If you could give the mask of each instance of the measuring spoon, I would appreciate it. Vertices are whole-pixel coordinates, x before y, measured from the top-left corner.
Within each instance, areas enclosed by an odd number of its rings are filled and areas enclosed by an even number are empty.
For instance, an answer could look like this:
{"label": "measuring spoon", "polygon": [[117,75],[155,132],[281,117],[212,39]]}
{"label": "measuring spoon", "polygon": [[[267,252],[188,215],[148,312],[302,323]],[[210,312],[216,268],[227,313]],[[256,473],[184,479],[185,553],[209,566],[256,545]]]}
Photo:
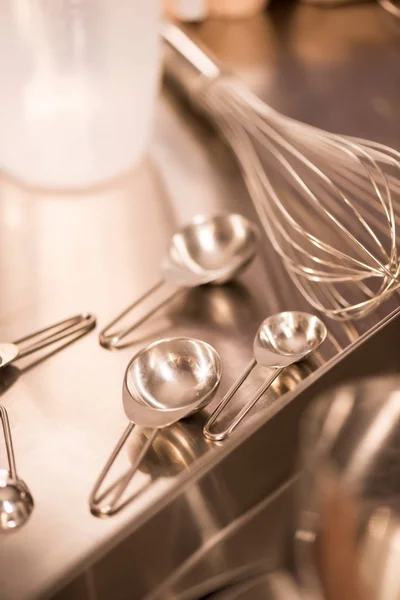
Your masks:
{"label": "measuring spoon", "polygon": [[5,532],[15,530],[23,525],[28,519],[33,509],[34,504],[32,496],[26,484],[18,477],[17,473],[11,433],[7,411],[1,404],[0,407],[0,417],[4,434],[5,445],[8,461],[8,469],[0,469],[0,532]]}
{"label": "measuring spoon", "polygon": [[[90,497],[90,508],[94,514],[103,516],[115,514],[124,504],[117,506],[118,502],[153,442],[159,430],[170,425],[199,410],[210,402],[220,381],[222,370],[222,364],[219,355],[213,347],[202,341],[185,337],[178,337],[160,340],[144,348],[133,357],[126,370],[123,386],[123,403],[125,412],[130,422],[120,439],[96,482]],[[153,429],[133,465],[114,495],[112,501],[104,506],[99,505],[105,494],[98,497],[99,489],[132,431],[135,425]]]}
{"label": "measuring spoon", "polygon": [[[269,317],[263,321],[256,334],[253,346],[254,357],[242,374],[233,385],[210,416],[203,430],[204,436],[208,439],[214,441],[221,441],[228,437],[258,401],[282,371],[286,367],[306,358],[320,346],[326,338],[327,330],[323,322],[316,315],[295,311],[279,313]],[[237,415],[225,430],[214,432],[210,429],[226,406],[257,364],[275,369],[274,373],[267,381],[262,384],[254,396]]]}
{"label": "measuring spoon", "polygon": [[[239,214],[222,214],[212,217],[198,217],[192,222],[173,236],[161,265],[161,280],[119,315],[99,333],[100,344],[108,348],[119,348],[128,342],[122,342],[129,334],[175,296],[186,288],[196,287],[205,284],[223,284],[234,277],[251,262],[256,253],[259,234],[256,226]],[[138,318],[129,326],[113,331],[118,324],[154,293],[164,286],[168,286],[165,299],[153,306],[143,315]]]}

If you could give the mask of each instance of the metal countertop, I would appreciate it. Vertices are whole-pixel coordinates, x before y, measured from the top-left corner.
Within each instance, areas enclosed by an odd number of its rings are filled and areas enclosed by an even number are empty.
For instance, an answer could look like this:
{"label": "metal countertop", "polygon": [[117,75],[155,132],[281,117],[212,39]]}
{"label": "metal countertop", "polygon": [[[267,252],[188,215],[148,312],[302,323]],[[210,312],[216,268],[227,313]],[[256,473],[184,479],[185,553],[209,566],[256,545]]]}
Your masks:
{"label": "metal countertop", "polygon": [[[29,600],[41,597],[78,564],[115,543],[155,501],[179,484],[179,473],[205,452],[218,452],[218,447],[204,441],[201,434],[202,415],[176,428],[177,463],[152,474],[157,480],[124,511],[106,522],[95,518],[89,512],[87,494],[126,423],[121,402],[122,377],[131,355],[148,339],[178,334],[193,335],[214,344],[224,360],[223,382],[211,409],[250,359],[255,331],[264,316],[282,309],[308,309],[288,279],[267,240],[263,239],[259,256],[236,284],[218,288],[201,288],[182,295],[154,319],[135,346],[113,353],[99,347],[95,332],[35,365],[36,358],[25,359],[0,374],[0,398],[9,411],[19,472],[32,490],[36,507],[29,522],[23,529],[0,539],[0,587],[2,600]],[[4,176],[0,180],[0,329],[3,340],[13,339],[81,310],[96,313],[100,327],[156,281],[161,257],[171,234],[197,214],[235,210],[255,220],[255,215],[233,157],[209,125],[192,116],[188,108],[163,89],[156,113],[154,135],[148,158],[140,166],[106,188],[83,194],[58,194],[29,191]],[[207,22],[197,31],[206,44],[249,83],[272,106],[289,115],[329,130],[376,139],[400,149],[400,36],[386,15],[374,4],[328,9],[296,5],[241,22]],[[328,341],[308,366],[295,367],[274,390],[282,392],[349,343],[397,307],[397,296],[385,304],[376,315],[348,327],[326,320],[336,345]],[[135,480],[138,487],[150,481],[145,467]],[[260,374],[244,390],[245,395],[260,382]],[[252,414],[265,410],[266,399],[262,400]]]}

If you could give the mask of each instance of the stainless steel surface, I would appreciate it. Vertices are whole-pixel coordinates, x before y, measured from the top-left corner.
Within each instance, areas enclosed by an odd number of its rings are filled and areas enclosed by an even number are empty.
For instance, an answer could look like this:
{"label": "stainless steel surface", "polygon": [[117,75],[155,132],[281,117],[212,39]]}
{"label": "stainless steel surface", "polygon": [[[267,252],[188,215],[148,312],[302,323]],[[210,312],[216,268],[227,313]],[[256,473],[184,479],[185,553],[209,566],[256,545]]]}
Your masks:
{"label": "stainless steel surface", "polygon": [[2,425],[8,462],[8,469],[0,469],[0,534],[5,532],[14,531],[26,523],[33,509],[34,503],[27,485],[18,477],[17,473],[11,431],[7,411],[1,404],[0,406],[0,418]]}
{"label": "stainless steel surface", "polygon": [[[234,430],[265,393],[285,368],[308,357],[317,350],[327,337],[327,328],[317,316],[297,311],[286,311],[266,318],[260,326],[256,334],[253,345],[253,351],[254,357],[242,374],[223,398],[212,413],[203,429],[204,436],[211,441],[222,441],[231,435]],[[245,405],[227,427],[220,431],[212,431],[212,427],[227,405],[257,364],[274,369],[273,373],[260,387],[255,394]]]}
{"label": "stainless steel surface", "polygon": [[[305,402],[287,394],[272,409],[275,416],[222,466],[222,459],[268,415],[262,398],[242,428],[221,447],[207,442],[202,435],[202,412],[159,433],[138,477],[140,484],[154,483],[129,506],[110,520],[99,521],[89,513],[87,498],[95,478],[127,421],[121,405],[121,383],[129,358],[148,341],[174,335],[194,336],[212,344],[220,354],[225,368],[220,388],[224,394],[251,358],[254,335],[265,315],[285,310],[311,310],[284,273],[267,239],[262,236],[258,256],[236,283],[213,287],[204,286],[185,292],[136,333],[142,337],[133,348],[110,353],[100,347],[95,335],[84,336],[79,342],[30,369],[33,357],[1,371],[0,386],[1,400],[9,412],[19,470],[27,478],[36,506],[27,524],[13,535],[3,537],[0,546],[0,577],[2,600],[31,600],[53,595],[60,586],[87,568],[72,597],[132,599],[132,589],[140,599],[183,565],[203,543],[215,542],[223,528],[274,490],[287,475],[295,453],[297,419]],[[44,194],[24,189],[4,177],[0,178],[0,338],[14,339],[41,324],[88,307],[106,324],[128,297],[137,297],[152,285],[170,236],[199,213],[236,212],[255,222],[256,217],[234,160],[211,128],[193,117],[191,112],[165,89],[158,104],[150,160],[109,187],[82,194]],[[346,10],[322,11],[295,3],[289,11],[267,11],[264,15],[241,22],[206,21],[198,31],[205,44],[267,102],[284,113],[323,128],[376,139],[398,147],[399,38],[385,23],[384,14],[377,5],[348,6]],[[373,314],[353,325],[328,322],[328,340],[307,363],[290,367],[268,393],[268,401],[298,385],[306,375],[355,341],[399,305],[395,296]],[[396,367],[399,330],[361,357],[363,372]],[[272,540],[271,554],[277,563],[282,531],[287,525],[275,516],[258,530],[258,541]],[[236,412],[262,382],[255,376],[231,404]],[[249,542],[236,545],[229,557],[244,558],[254,550]],[[212,571],[224,568],[226,556],[215,547],[214,563],[203,562]],[[121,454],[121,473],[131,464],[129,451]],[[57,504],[49,493],[49,484],[59,492]],[[189,490],[188,477],[200,482]],[[204,412],[215,408],[215,399]],[[132,433],[132,446],[138,441]]]}
{"label": "stainless steel surface", "polygon": [[[198,71],[192,40],[181,31],[172,32],[174,25],[168,24],[163,37],[167,45],[166,70],[169,77],[187,92],[191,100],[210,116],[230,145],[242,169],[247,186],[264,229],[293,282],[313,308],[339,320],[362,318],[377,307],[400,286],[400,264],[397,251],[396,214],[400,205],[400,153],[380,143],[331,133],[286,117],[263,102],[237,78],[222,73],[210,79],[198,74],[198,86],[186,87],[187,62],[193,65],[193,78]],[[184,57],[186,68],[176,69],[176,59]],[[171,57],[170,50],[176,50],[176,56]],[[187,51],[182,50],[186,41]]]}
{"label": "stainless steel surface", "polygon": [[22,358],[67,338],[72,339],[77,339],[94,328],[96,324],[96,320],[94,316],[89,314],[81,314],[69,318],[57,323],[10,343],[0,343],[0,368],[3,368],[16,360]]}
{"label": "stainless steel surface", "polygon": [[[126,309],[101,332],[99,338],[102,345],[106,347],[117,348],[130,343],[126,338],[129,334],[156,312],[162,306],[183,289],[195,287],[206,284],[223,284],[235,277],[252,261],[256,253],[259,236],[256,227],[240,214],[225,214],[211,217],[199,216],[173,236],[161,264],[162,280]],[[137,310],[145,299],[146,300],[167,283],[173,287],[167,290],[167,298],[153,307],[132,324],[113,333],[113,328],[128,316],[132,316],[132,311]]]}
{"label": "stainless steel surface", "polygon": [[[124,377],[123,392],[123,402],[125,413],[131,423],[127,426],[100,475],[91,493],[89,502],[92,513],[98,516],[111,516],[129,504],[133,498],[123,499],[124,492],[143,461],[154,440],[158,430],[171,425],[206,406],[211,400],[220,382],[222,373],[222,363],[220,357],[213,347],[202,341],[191,338],[182,337],[159,340],[140,350],[129,363]],[[100,488],[133,429],[134,425],[153,429],[129,471],[108,489],[99,495]],[[112,499],[104,504],[103,500],[111,493]]]}
{"label": "stainless steel surface", "polygon": [[[297,475],[299,460],[299,422],[308,406],[322,392],[351,378],[368,375],[399,373],[400,357],[397,341],[400,334],[400,314],[398,310],[395,316],[388,319],[369,336],[348,349],[332,363],[310,377],[294,391],[277,401],[271,414],[252,423],[250,435],[234,436],[216,452],[193,463],[190,470],[182,473],[178,490],[158,504],[158,509],[149,508],[146,519],[141,519],[124,540],[96,562],[92,561],[84,572],[57,596],[57,600],[107,600],[111,597],[115,600],[137,598],[149,600],[196,600],[231,580],[239,580],[250,570],[263,568],[267,574],[287,567],[294,573],[293,536],[295,529],[295,510]],[[185,432],[166,428],[157,439],[160,444],[146,466],[146,471],[154,472],[166,464],[175,462],[175,472],[179,471],[178,456],[189,465],[190,453],[186,439],[195,440],[196,423],[185,422]]]}
{"label": "stainless steel surface", "polygon": [[400,598],[400,579],[398,569],[400,554],[398,543],[400,517],[398,469],[400,452],[400,378],[387,376],[355,380],[322,394],[304,417],[300,448],[302,464],[298,529],[296,535],[299,570],[306,599],[330,598],[334,600],[349,597],[360,599],[382,600]]}
{"label": "stainless steel surface", "polygon": [[209,600],[245,600],[250,598],[253,600],[300,600],[301,598],[296,583],[291,575],[282,570],[282,571],[255,576],[243,582],[235,584],[217,592],[213,593],[208,596]]}

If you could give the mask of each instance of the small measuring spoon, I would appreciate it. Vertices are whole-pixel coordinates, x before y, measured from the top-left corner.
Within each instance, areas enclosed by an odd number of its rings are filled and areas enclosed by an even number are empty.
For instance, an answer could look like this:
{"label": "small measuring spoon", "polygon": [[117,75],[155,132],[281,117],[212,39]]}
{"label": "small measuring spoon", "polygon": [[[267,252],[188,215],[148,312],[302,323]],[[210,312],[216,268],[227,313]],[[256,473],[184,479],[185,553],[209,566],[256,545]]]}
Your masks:
{"label": "small measuring spoon", "polygon": [[0,404],[0,417],[4,433],[5,445],[8,461],[8,469],[0,469],[0,532],[5,532],[17,529],[25,524],[29,517],[33,509],[34,505],[30,491],[24,482],[17,475],[15,459],[8,416],[6,409]]}
{"label": "small measuring spoon", "polygon": [[83,334],[89,332],[96,325],[96,320],[94,316],[90,314],[80,314],[64,320],[11,343],[4,343],[0,342],[0,368],[2,368],[18,359],[22,358],[74,334]]}
{"label": "small measuring spoon", "polygon": [[[256,254],[259,235],[256,226],[239,214],[222,214],[208,218],[197,217],[188,225],[173,236],[161,265],[161,280],[119,315],[99,333],[100,344],[108,348],[119,348],[128,342],[123,341],[129,334],[175,296],[186,288],[190,288],[206,284],[223,284],[230,280],[249,264]],[[153,306],[142,316],[125,328],[113,331],[118,324],[154,293],[164,286],[168,286],[165,299]]]}
{"label": "small measuring spoon", "polygon": [[[123,385],[123,403],[125,412],[130,422],[117,444],[95,484],[89,500],[91,511],[97,515],[112,515],[122,508],[124,504],[117,506],[118,502],[153,442],[159,429],[166,427],[201,409],[210,402],[220,382],[222,371],[222,364],[219,355],[213,347],[203,341],[184,337],[175,337],[161,340],[149,345],[136,354],[127,367]],[[123,479],[123,485],[119,486],[110,504],[99,506],[104,494],[99,497],[97,495],[104,480],[132,431],[135,425],[153,429],[132,467]]]}
{"label": "small measuring spoon", "polygon": [[[208,439],[214,441],[221,441],[228,437],[258,401],[282,371],[286,367],[306,358],[322,344],[327,335],[327,329],[323,322],[314,315],[297,311],[281,312],[269,317],[263,321],[256,334],[253,346],[254,357],[242,374],[233,385],[210,416],[203,430],[204,436]],[[257,364],[275,369],[274,373],[267,381],[262,384],[254,396],[237,415],[226,429],[218,432],[212,432],[211,427],[251,372]]]}

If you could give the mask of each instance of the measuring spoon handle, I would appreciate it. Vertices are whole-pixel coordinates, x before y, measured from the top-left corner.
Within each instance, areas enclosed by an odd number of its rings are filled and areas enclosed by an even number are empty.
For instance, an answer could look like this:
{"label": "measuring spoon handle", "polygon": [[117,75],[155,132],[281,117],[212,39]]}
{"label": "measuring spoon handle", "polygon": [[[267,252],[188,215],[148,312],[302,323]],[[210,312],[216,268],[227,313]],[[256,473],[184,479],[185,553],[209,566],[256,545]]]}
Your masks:
{"label": "measuring spoon handle", "polygon": [[15,460],[10,426],[7,412],[4,406],[0,405],[0,419],[2,423],[3,431],[8,462],[8,469],[11,479],[16,480],[17,476]]}
{"label": "measuring spoon handle", "polygon": [[18,348],[18,358],[22,358],[50,345],[70,336],[75,335],[79,337],[94,328],[96,324],[96,320],[94,316],[88,313],[82,313],[61,321],[13,342]]}
{"label": "measuring spoon handle", "polygon": [[263,383],[252,398],[241,410],[224,430],[216,432],[210,430],[213,424],[242,384],[256,365],[254,358],[242,374],[227,393],[215,410],[211,415],[203,429],[203,433],[206,438],[212,441],[221,441],[227,438],[234,430],[258,401],[283,370],[282,368],[276,369],[272,376]]}
{"label": "measuring spoon handle", "polygon": [[[97,516],[110,516],[116,513],[127,504],[125,502],[118,504],[118,503],[151,446],[158,432],[158,429],[153,429],[149,437],[144,444],[135,461],[131,468],[120,478],[110,485],[103,493],[99,494],[99,491],[112,467],[134,428],[134,423],[130,422],[123,433],[101,472],[93,488],[89,498],[89,504],[92,513]],[[102,505],[103,500],[115,489],[117,489],[111,501],[107,502]]]}
{"label": "measuring spoon handle", "polygon": [[[127,346],[130,342],[126,340],[127,336],[173,298],[174,296],[183,291],[183,288],[178,288],[161,280],[151,288],[132,304],[123,311],[99,333],[99,341],[102,346],[108,348],[121,348]],[[114,330],[124,319],[132,314],[139,308],[141,304],[156,292],[165,287],[165,297],[160,301],[152,304],[147,311],[125,327]]]}

